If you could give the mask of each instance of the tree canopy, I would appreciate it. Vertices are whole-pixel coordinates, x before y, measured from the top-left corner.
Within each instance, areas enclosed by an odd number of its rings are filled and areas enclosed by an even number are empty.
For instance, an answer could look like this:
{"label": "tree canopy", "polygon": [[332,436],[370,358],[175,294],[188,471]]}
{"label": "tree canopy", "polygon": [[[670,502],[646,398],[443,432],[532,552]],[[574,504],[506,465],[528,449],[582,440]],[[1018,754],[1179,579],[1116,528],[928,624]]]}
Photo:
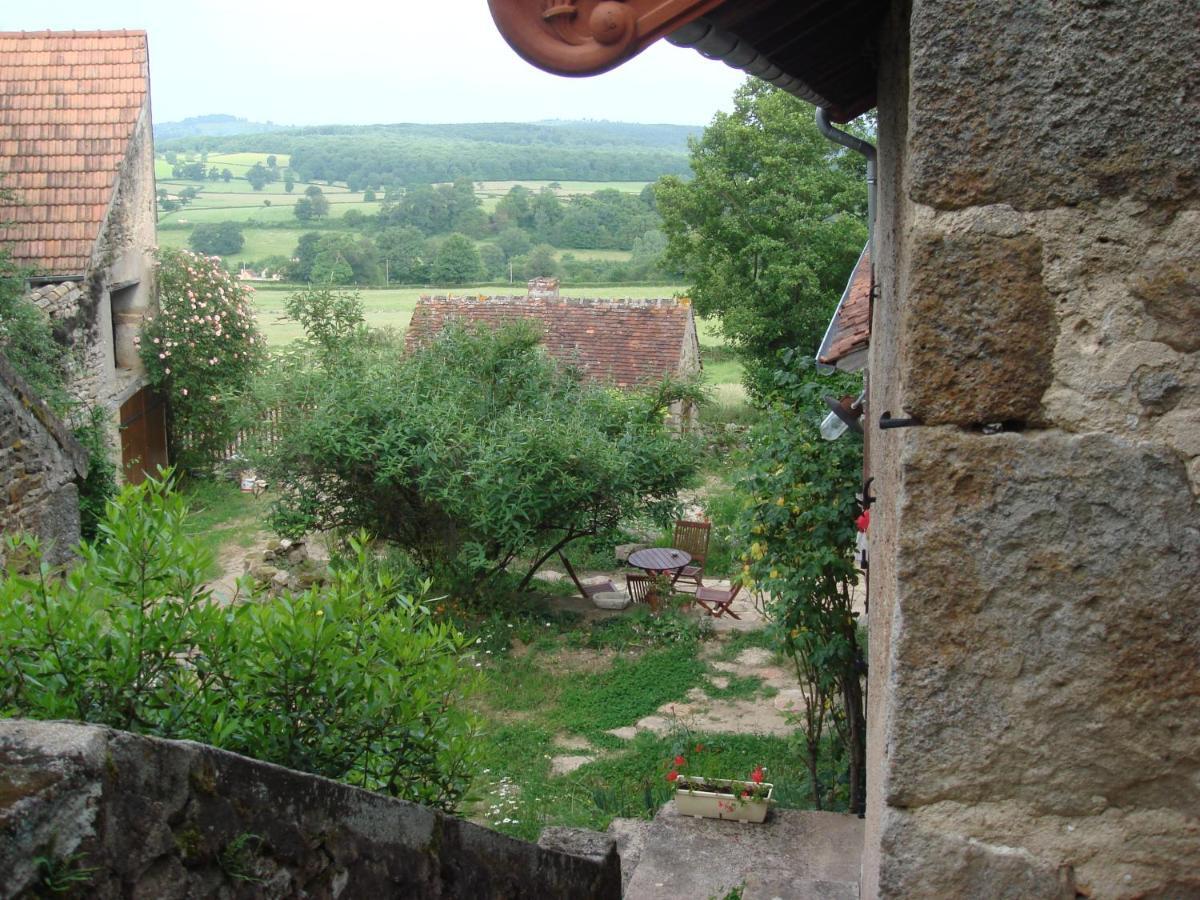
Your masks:
{"label": "tree canopy", "polygon": [[691,163],[695,178],[688,182],[669,176],[659,181],[654,195],[668,241],[667,262],[680,268],[689,282],[698,314],[715,317],[744,359],[753,383],[762,386],[765,370],[775,365],[780,351],[793,348],[813,354],[867,237],[865,164],[861,157],[825,140],[814,123],[814,107],[753,78],[736,91],[732,113],[718,113],[701,138],[692,145]]}
{"label": "tree canopy", "polygon": [[255,393],[259,402],[283,404],[281,432],[261,466],[278,491],[274,522],[284,533],[301,533],[314,528],[362,528],[405,549],[431,574],[454,573],[457,582],[479,587],[520,558],[527,579],[554,550],[579,537],[604,532],[626,517],[642,515],[666,521],[674,514],[675,494],[695,473],[699,455],[691,439],[672,437],[664,423],[664,408],[680,391],[627,394],[586,383],[543,353],[537,332],[519,325],[496,331],[449,328],[430,346],[405,354],[400,340],[362,328],[360,312],[320,291],[293,296],[288,313],[304,324],[310,341],[275,366],[269,382]]}

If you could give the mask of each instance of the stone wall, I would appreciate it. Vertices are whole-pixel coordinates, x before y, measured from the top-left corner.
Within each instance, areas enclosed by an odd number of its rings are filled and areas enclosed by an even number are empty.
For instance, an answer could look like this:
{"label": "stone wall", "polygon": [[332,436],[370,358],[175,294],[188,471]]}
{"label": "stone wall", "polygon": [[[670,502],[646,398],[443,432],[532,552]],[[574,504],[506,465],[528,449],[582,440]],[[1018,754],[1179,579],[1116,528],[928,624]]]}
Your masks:
{"label": "stone wall", "polygon": [[[54,566],[71,558],[73,549],[80,539],[80,515],[76,482],[86,475],[86,452],[0,353],[0,532],[7,534],[22,532],[37,536],[44,543],[46,560]],[[0,564],[5,555],[0,547]]]}
{"label": "stone wall", "polygon": [[870,779],[863,897],[1200,896],[1200,764],[1195,735],[1200,712],[1200,409],[1200,202],[1195,10],[1171,0],[997,4],[913,0],[896,3],[881,38],[879,284],[871,350],[870,413],[918,416],[924,426],[872,434],[871,465],[878,502],[872,516]]}
{"label": "stone wall", "polygon": [[95,898],[271,897],[352,898],[526,898],[583,900],[620,897],[620,863],[611,839],[602,858],[594,845],[584,857],[525,843],[426,808],[193,743],[157,740],[94,726],[9,720],[0,722],[0,897],[40,896],[49,877],[79,879],[72,896]]}

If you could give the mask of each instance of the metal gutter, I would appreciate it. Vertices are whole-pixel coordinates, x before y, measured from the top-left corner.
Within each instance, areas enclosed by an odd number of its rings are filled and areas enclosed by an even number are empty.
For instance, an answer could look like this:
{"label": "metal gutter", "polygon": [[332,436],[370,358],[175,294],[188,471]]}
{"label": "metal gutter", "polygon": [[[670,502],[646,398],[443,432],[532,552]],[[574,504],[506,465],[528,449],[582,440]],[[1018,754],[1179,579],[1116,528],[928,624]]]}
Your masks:
{"label": "metal gutter", "polygon": [[773,85],[807,102],[820,106],[826,101],[798,79],[785,73],[750,44],[736,35],[700,18],[666,35],[666,41],[676,46],[694,49],[706,58],[720,61],[733,68],[741,70]]}

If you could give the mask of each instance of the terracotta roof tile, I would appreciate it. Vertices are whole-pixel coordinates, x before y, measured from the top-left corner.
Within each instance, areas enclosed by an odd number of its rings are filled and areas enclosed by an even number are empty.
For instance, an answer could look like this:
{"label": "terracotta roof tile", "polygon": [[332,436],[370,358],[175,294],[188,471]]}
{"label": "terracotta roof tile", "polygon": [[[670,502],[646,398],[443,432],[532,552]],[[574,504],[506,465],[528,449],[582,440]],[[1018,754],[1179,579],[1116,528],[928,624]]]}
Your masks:
{"label": "terracotta roof tile", "polygon": [[0,32],[0,184],[16,193],[18,205],[0,206],[0,221],[13,223],[0,228],[0,241],[10,246],[14,259],[44,274],[81,274],[85,271],[111,199],[120,166],[149,93],[148,43],[144,31],[95,32]]}
{"label": "terracotta roof tile", "polygon": [[680,371],[687,340],[694,340],[693,310],[689,302],[673,300],[602,300],[598,299],[507,297],[420,297],[406,337],[409,346],[426,344],[452,320],[486,324],[493,327],[514,320],[537,321],[544,331],[546,348],[552,357],[580,368],[588,377],[626,387],[644,385]]}
{"label": "terracotta roof tile", "polygon": [[870,318],[871,310],[872,270],[869,250],[864,249],[852,273],[818,357],[820,363],[832,365],[858,351],[866,349],[869,345],[871,325]]}

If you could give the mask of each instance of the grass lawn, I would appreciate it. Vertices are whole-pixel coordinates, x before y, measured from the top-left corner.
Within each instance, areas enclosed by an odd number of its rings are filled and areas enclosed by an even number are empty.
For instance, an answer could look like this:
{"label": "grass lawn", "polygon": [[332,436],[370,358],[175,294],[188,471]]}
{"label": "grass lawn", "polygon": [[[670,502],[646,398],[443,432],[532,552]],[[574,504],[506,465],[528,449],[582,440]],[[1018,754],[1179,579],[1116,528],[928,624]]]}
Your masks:
{"label": "grass lawn", "polygon": [[[505,833],[533,841],[547,825],[565,825],[603,830],[614,817],[650,817],[674,795],[666,774],[676,753],[690,756],[699,743],[711,773],[744,778],[757,764],[767,767],[781,807],[807,807],[806,778],[801,757],[785,738],[742,734],[719,734],[688,730],[682,722],[667,736],[640,731],[631,741],[613,736],[608,730],[630,725],[699,687],[711,697],[757,698],[763,685],[758,678],[735,679],[722,692],[707,677],[718,673],[700,652],[704,645],[694,623],[671,614],[655,619],[642,611],[583,625],[566,618],[545,617],[513,622],[494,617],[482,652],[481,689],[476,701],[485,725],[480,741],[484,759],[467,814]],[[551,774],[552,756],[579,753],[593,759],[568,775]],[[761,633],[734,636],[730,652],[767,643]],[[508,635],[520,636],[519,652],[507,652]],[[728,657],[723,650],[710,656]],[[506,632],[497,642],[496,630]]]}
{"label": "grass lawn", "polygon": [[262,528],[263,503],[251,495],[241,492],[235,484],[226,481],[188,480],[182,486],[191,511],[188,520],[192,536],[202,551],[212,555],[205,573],[207,577],[214,578],[221,574],[217,559],[220,549],[234,546],[249,550],[256,533]]}

